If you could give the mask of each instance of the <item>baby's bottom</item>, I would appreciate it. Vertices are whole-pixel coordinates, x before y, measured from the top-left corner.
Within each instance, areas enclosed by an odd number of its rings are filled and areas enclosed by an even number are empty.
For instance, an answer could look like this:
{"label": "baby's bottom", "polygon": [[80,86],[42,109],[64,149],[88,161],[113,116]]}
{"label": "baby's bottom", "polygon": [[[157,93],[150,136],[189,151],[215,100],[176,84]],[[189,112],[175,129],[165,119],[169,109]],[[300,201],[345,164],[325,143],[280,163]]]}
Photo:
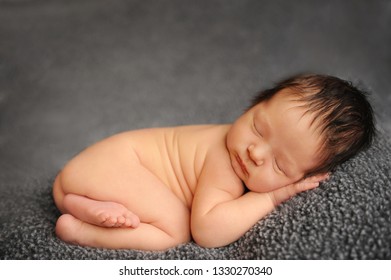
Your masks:
{"label": "baby's bottom", "polygon": [[[190,241],[189,210],[159,179],[136,160],[131,153],[126,155],[120,145],[116,145],[115,138],[108,141],[104,141],[89,148],[72,160],[57,177],[54,184],[53,193],[56,204],[63,214],[58,220],[56,226],[56,233],[64,241],[86,246],[120,249],[162,250]],[[118,154],[114,150],[118,148]]]}

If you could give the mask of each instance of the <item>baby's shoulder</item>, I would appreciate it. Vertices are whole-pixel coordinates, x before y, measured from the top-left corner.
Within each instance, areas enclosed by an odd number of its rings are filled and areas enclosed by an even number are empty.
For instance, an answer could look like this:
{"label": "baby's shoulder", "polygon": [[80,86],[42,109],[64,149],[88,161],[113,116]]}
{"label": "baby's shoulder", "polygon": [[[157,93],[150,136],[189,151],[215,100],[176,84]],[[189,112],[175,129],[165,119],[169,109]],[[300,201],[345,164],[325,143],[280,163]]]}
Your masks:
{"label": "baby's shoulder", "polygon": [[225,154],[227,154],[226,143],[226,136],[230,126],[228,125],[191,125],[193,126],[179,127],[175,128],[174,138],[177,138],[177,143],[178,151],[183,164],[187,162],[185,165],[193,164],[197,174],[199,175],[209,158],[217,158],[222,164],[226,159]]}
{"label": "baby's shoulder", "polygon": [[230,128],[230,125],[220,125],[207,128],[202,134],[198,136],[200,141],[199,142],[200,147],[199,149],[204,156],[203,169],[206,174],[213,176],[217,173],[228,180],[233,180],[231,179],[238,177],[235,173],[232,168],[230,156],[226,144],[226,137],[228,132]]}
{"label": "baby's shoulder", "polygon": [[[207,145],[225,144],[225,139],[230,126],[231,125],[191,125],[189,126],[183,126],[175,127],[171,128],[173,134],[182,140],[190,142],[195,144],[204,145],[209,146]],[[170,133],[170,128],[168,128],[166,132]]]}
{"label": "baby's shoulder", "polygon": [[226,136],[230,126],[228,125],[192,125],[194,126],[179,127],[175,129],[175,136],[178,140],[179,148],[183,150],[194,150],[194,156],[206,158],[207,155],[211,153],[222,153],[226,152]]}

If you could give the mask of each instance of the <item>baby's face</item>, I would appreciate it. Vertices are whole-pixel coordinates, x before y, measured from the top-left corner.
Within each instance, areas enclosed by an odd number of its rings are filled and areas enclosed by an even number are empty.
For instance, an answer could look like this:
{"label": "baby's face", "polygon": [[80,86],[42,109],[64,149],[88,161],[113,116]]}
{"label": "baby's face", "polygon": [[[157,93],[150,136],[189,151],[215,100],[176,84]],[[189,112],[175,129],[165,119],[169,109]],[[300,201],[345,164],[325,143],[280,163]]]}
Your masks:
{"label": "baby's face", "polygon": [[275,95],[272,99],[261,103],[252,108],[240,117],[232,126],[227,136],[227,147],[230,155],[232,166],[237,175],[251,191],[260,192],[268,192],[298,181],[304,177],[306,173],[318,164],[317,152],[320,144],[320,136],[315,129],[316,125],[311,125],[313,118],[310,113],[305,114],[305,108],[300,107],[301,103],[292,100],[292,96],[286,93],[290,90],[283,90]]}

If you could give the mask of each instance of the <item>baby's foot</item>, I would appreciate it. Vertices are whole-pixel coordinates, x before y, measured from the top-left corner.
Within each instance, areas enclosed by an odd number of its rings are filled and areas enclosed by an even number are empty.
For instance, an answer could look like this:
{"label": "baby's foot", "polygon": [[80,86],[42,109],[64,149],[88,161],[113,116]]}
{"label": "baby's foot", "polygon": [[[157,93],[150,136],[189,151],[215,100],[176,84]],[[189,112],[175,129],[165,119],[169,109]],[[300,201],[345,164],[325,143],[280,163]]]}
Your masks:
{"label": "baby's foot", "polygon": [[133,213],[121,204],[115,202],[94,200],[86,197],[73,194],[67,194],[64,198],[63,204],[68,212],[78,219],[85,222],[104,227],[132,227],[134,228],[138,226],[140,222],[138,216]]}
{"label": "baby's foot", "polygon": [[91,217],[90,223],[92,223],[100,226],[109,227],[137,227],[140,222],[138,217],[122,205],[115,202],[105,202],[97,201],[96,205],[90,209]]}

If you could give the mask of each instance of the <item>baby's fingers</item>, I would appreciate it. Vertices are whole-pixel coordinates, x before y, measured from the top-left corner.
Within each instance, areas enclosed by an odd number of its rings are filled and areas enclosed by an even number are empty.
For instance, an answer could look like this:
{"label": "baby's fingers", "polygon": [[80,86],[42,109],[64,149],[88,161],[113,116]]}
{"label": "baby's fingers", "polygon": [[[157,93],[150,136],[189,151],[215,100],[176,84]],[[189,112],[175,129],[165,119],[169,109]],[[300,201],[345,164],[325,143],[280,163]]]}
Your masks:
{"label": "baby's fingers", "polygon": [[297,193],[313,189],[319,186],[320,182],[327,180],[330,176],[329,173],[324,173],[326,174],[321,174],[312,176],[298,182],[294,184],[296,189]]}
{"label": "baby's fingers", "polygon": [[330,178],[330,174],[328,173],[324,173],[320,174],[309,177],[302,181],[300,182],[310,183],[314,183],[318,182],[319,183],[325,180],[328,180]]}
{"label": "baby's fingers", "polygon": [[309,190],[315,188],[319,185],[319,182],[310,182],[303,180],[302,181],[280,188],[269,193],[270,196],[275,206],[276,206],[292,197],[297,194],[301,192]]}
{"label": "baby's fingers", "polygon": [[320,182],[321,182],[329,178],[329,173],[324,173],[326,174],[321,174],[312,176],[300,181],[273,191],[269,193],[275,205],[277,205],[284,201],[285,201],[297,194],[306,191],[313,189],[319,186]]}
{"label": "baby's fingers", "polygon": [[303,181],[298,182],[294,184],[293,185],[293,189],[295,190],[295,194],[306,191],[312,189],[313,189],[319,186],[320,182],[321,181],[313,180],[315,181],[310,180],[312,181],[303,180]]}
{"label": "baby's fingers", "polygon": [[320,182],[321,182],[328,179],[329,177],[329,173],[324,173],[326,174],[321,174],[312,176],[300,181],[278,189],[271,192],[269,194],[275,206],[299,193],[313,189],[319,186]]}

